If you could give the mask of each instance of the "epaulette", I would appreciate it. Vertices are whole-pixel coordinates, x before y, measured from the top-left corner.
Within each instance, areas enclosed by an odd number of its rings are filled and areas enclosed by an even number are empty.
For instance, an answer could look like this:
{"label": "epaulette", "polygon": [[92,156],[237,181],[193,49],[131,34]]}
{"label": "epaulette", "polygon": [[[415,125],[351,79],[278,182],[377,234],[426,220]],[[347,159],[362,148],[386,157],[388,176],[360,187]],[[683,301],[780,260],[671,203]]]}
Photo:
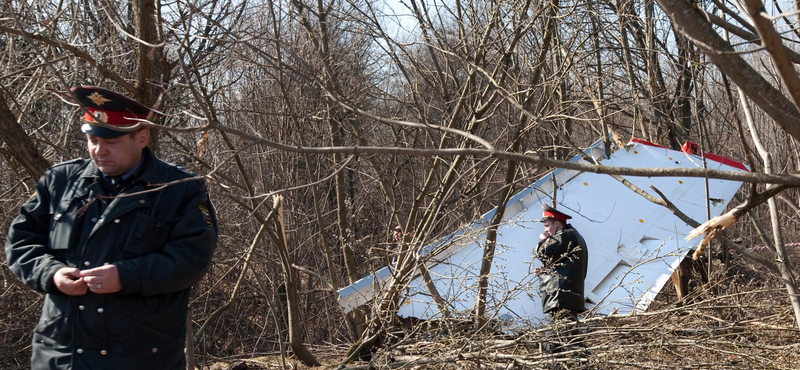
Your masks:
{"label": "epaulette", "polygon": [[90,159],[80,158],[75,159],[59,163],[52,166],[48,169],[48,172],[52,171],[56,171],[67,174],[67,176],[72,176],[73,174],[82,172],[84,169],[91,161]]}
{"label": "epaulette", "polygon": [[55,184],[60,184],[64,182],[73,180],[80,176],[91,161],[90,159],[78,158],[53,165],[46,171],[46,176],[50,176],[54,179],[60,179],[53,183]]}
{"label": "epaulette", "polygon": [[181,165],[176,164],[172,164],[173,167],[178,170],[192,177],[197,177],[197,173],[193,172],[187,168]]}
{"label": "epaulette", "polygon": [[74,159],[59,163],[52,166],[51,167],[51,168],[55,168],[69,165],[79,163],[83,164],[82,162],[86,161],[86,159],[82,158],[76,158],[78,159]]}

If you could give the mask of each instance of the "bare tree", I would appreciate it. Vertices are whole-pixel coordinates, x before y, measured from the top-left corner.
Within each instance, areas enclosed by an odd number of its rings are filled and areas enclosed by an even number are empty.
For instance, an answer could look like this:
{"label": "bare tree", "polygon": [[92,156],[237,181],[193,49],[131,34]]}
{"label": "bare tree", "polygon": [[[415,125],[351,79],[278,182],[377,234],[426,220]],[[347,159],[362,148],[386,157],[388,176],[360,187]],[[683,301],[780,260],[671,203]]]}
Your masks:
{"label": "bare tree", "polygon": [[[26,188],[48,165],[83,155],[85,143],[76,123],[82,113],[65,93],[75,84],[101,85],[125,93],[164,113],[152,122],[162,128],[153,145],[168,160],[184,165],[208,179],[218,211],[223,238],[209,276],[198,285],[191,307],[197,342],[195,356],[201,365],[205,355],[230,356],[283,350],[286,342],[311,365],[318,360],[302,352],[307,344],[348,343],[363,350],[381,344],[382,335],[400,322],[395,314],[409,280],[418,273],[430,283],[424,247],[499,206],[492,228],[502,227],[502,208],[511,194],[555,166],[622,176],[708,176],[747,182],[738,210],[751,221],[730,226],[743,241],[732,244],[746,256],[764,263],[770,273],[790,281],[791,264],[780,266],[744,246],[767,243],[775,250],[794,238],[800,201],[797,142],[800,131],[793,65],[800,62],[797,31],[776,34],[777,22],[794,25],[792,18],[749,1],[740,9],[732,2],[691,3],[682,0],[636,1],[409,1],[394,10],[376,1],[232,1],[122,2],[103,0],[69,3],[40,0],[2,5],[0,68],[0,124],[3,209],[9,216],[30,191]],[[612,168],[564,161],[598,138],[624,140],[635,135],[675,149],[688,139],[700,143],[703,150],[743,160],[758,137],[773,165],[752,161],[753,173],[693,170]],[[348,320],[337,305],[335,290],[395,260],[392,278],[362,322]],[[450,322],[473,319],[479,328],[492,321],[486,295],[491,289],[494,239],[489,234],[476,285],[466,287],[479,298],[470,312],[458,312],[429,284],[431,297]],[[740,135],[734,119],[744,114],[725,84],[731,80],[753,104],[751,136]],[[273,195],[286,199],[280,224],[268,223]],[[265,232],[275,236],[267,248],[250,248],[265,223]],[[405,231],[402,243],[391,241],[388,230],[400,223]],[[671,203],[651,193],[652,200],[669,207]],[[772,197],[778,200],[770,208],[759,206]],[[791,263],[793,254],[775,255]]]}

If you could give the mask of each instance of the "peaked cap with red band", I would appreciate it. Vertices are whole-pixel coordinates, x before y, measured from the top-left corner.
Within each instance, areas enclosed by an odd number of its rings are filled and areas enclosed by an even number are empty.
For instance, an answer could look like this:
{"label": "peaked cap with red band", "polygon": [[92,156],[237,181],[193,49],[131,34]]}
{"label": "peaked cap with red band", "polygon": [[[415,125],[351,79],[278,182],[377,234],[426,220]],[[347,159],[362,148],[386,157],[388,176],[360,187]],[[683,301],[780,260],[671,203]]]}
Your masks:
{"label": "peaked cap with red band", "polygon": [[[126,129],[135,125],[147,117],[150,109],[126,97],[112,91],[92,86],[79,86],[71,89],[72,96],[85,106],[87,111],[82,118],[83,122],[81,129],[85,134],[106,138],[111,138],[121,136],[131,131]],[[97,121],[105,123],[111,127],[97,125]]]}
{"label": "peaked cap with red band", "polygon": [[573,218],[568,215],[558,211],[554,208],[546,204],[542,203],[543,213],[543,218],[539,221],[542,222],[547,219],[554,219],[566,223],[566,220]]}

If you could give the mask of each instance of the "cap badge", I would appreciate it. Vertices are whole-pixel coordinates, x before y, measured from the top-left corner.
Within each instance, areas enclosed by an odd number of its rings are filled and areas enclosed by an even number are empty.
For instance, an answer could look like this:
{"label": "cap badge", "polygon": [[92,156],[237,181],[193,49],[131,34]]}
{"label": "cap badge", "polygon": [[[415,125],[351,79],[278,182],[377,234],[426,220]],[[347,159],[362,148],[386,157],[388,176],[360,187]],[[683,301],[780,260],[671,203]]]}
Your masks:
{"label": "cap badge", "polygon": [[107,123],[108,121],[108,116],[105,112],[99,111],[98,111],[94,113],[94,116],[95,120],[100,122]]}
{"label": "cap badge", "polygon": [[91,94],[87,96],[88,98],[94,102],[97,106],[101,106],[103,104],[107,102],[110,102],[111,100],[106,98],[102,95],[96,91]]}

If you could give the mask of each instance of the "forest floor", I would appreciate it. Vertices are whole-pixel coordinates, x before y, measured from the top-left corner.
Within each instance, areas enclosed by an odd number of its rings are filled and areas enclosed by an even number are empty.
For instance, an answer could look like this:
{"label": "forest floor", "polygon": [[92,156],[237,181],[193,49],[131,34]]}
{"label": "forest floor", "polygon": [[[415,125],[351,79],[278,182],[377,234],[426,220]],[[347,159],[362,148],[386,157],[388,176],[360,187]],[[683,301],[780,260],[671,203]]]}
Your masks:
{"label": "forest floor", "polygon": [[[573,331],[572,343],[559,353],[547,353],[541,349],[553,340],[552,327],[539,327],[511,336],[494,333],[478,334],[468,330],[455,335],[425,329],[420,325],[378,350],[368,359],[344,363],[348,346],[314,346],[312,350],[325,369],[346,369],[350,370],[411,368],[418,369],[794,369],[800,368],[800,333],[785,287],[774,274],[765,274],[762,267],[743,261],[735,261],[728,270],[712,274],[711,283],[696,286],[690,296],[678,303],[671,285],[665,288],[646,312],[631,315],[584,317]],[[289,356],[285,367],[279,355],[268,357],[205,362],[214,370],[274,369],[278,368],[308,368]]]}
{"label": "forest floor", "polygon": [[[634,315],[584,316],[574,329],[566,350],[555,354],[543,352],[542,348],[553,342],[552,327],[530,327],[511,336],[500,333],[475,332],[468,323],[457,324],[459,329],[449,332],[429,323],[414,324],[385,342],[391,343],[376,349],[369,359],[346,360],[350,344],[342,343],[309,346],[311,351],[322,365],[319,369],[344,369],[351,370],[412,368],[419,369],[674,369],[800,369],[800,331],[784,284],[776,274],[753,262],[739,259],[732,261],[727,269],[716,260],[709,283],[695,282],[691,295],[678,302],[671,283],[666,286],[646,311]],[[15,286],[6,278],[6,287],[0,298],[0,332],[4,337],[0,351],[0,369],[24,369],[29,367],[31,329],[35,324],[41,305],[36,293]],[[214,357],[208,354],[196,353],[198,368],[216,370],[295,369],[309,368],[287,353],[249,353],[245,355]],[[790,251],[793,262],[800,257],[798,251]]]}

